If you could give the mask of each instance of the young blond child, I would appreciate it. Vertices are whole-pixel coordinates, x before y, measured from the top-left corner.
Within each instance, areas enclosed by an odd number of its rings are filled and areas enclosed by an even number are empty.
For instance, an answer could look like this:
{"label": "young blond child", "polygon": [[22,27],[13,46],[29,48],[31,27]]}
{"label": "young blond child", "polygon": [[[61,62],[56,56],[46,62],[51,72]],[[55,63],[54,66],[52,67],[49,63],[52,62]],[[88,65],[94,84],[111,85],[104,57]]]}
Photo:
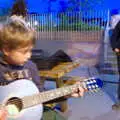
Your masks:
{"label": "young blond child", "polygon": [[[41,84],[40,79],[36,65],[30,60],[32,52],[32,48],[34,47],[35,43],[35,32],[26,27],[23,22],[18,20],[9,22],[9,23],[4,26],[0,31],[0,50],[2,53],[2,57],[0,57],[0,84],[5,85],[6,85],[17,80],[24,79],[32,80],[36,85],[38,87],[39,91],[43,91],[43,84]],[[83,96],[84,89],[81,87],[77,90],[71,95],[76,97],[80,96]],[[3,109],[1,109],[0,112],[0,120],[4,120],[7,119],[7,111]],[[55,118],[58,120],[64,120],[66,119],[61,116],[58,117],[60,118],[53,117]],[[50,118],[49,116],[47,117],[48,119],[44,119],[44,112],[43,115],[43,120],[48,120]]]}

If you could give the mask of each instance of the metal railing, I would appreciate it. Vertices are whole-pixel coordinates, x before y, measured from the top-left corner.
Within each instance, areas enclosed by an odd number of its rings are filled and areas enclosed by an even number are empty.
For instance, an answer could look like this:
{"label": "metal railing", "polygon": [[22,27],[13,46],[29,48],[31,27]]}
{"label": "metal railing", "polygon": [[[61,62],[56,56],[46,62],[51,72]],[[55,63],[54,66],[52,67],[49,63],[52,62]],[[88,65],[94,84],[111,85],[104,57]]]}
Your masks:
{"label": "metal railing", "polygon": [[[83,41],[91,38],[92,40],[97,39],[95,40],[100,39],[100,36],[103,29],[105,29],[108,19],[108,10],[98,10],[94,11],[90,11],[84,12],[85,11],[75,12],[57,13],[51,13],[33,14],[28,14],[26,18],[26,22],[27,21],[29,26],[37,30],[37,39],[42,40],[68,40],[72,41],[77,40],[83,40]],[[3,16],[1,17],[0,18],[0,23],[4,23],[7,16]]]}
{"label": "metal railing", "polygon": [[[100,31],[104,29],[105,29],[108,19],[108,10],[103,10],[105,11],[97,11],[77,12],[71,13],[73,12],[61,13],[52,13],[34,14],[28,14],[27,18],[26,16],[26,21],[28,21],[29,26],[35,29],[36,29],[37,33],[37,38],[41,40],[78,40],[78,39],[74,39],[71,37],[69,36],[75,36],[79,38],[80,41],[81,40],[84,38],[82,36],[86,37],[83,39],[88,39],[89,42],[90,37],[92,40],[94,36],[94,39],[99,39],[99,36],[102,35],[98,32]],[[93,35],[93,31],[98,31],[94,34]]]}

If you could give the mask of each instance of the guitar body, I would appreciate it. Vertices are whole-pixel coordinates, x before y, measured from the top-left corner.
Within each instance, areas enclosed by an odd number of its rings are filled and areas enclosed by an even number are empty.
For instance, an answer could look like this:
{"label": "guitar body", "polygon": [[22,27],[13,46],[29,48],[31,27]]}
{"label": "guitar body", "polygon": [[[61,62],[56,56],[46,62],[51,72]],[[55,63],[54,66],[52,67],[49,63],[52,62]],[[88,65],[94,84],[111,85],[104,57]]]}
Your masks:
{"label": "guitar body", "polygon": [[100,79],[96,79],[92,78],[87,80],[84,79],[84,81],[78,84],[70,85],[72,86],[60,87],[62,88],[52,90],[39,93],[39,91],[35,84],[32,81],[23,79],[22,80],[18,80],[9,84],[5,86],[0,86],[0,108],[4,107],[8,112],[8,115],[7,120],[41,120],[43,111],[43,108],[42,103],[47,102],[47,101],[67,95],[71,93],[80,86],[82,85],[86,90],[90,91],[95,92],[104,85]]}
{"label": "guitar body", "polygon": [[[38,89],[33,82],[29,80],[26,80],[22,79],[24,80],[19,80],[9,84],[9,85],[4,86],[0,86],[0,107],[2,107],[3,106],[4,108],[4,104],[5,104],[7,100],[13,97],[16,97],[21,98],[25,96],[33,95],[34,94],[39,93],[39,90]],[[39,104],[28,108],[22,109],[19,113],[19,114],[11,116],[8,115],[8,116],[7,120],[40,120],[42,116],[43,108],[42,104]]]}

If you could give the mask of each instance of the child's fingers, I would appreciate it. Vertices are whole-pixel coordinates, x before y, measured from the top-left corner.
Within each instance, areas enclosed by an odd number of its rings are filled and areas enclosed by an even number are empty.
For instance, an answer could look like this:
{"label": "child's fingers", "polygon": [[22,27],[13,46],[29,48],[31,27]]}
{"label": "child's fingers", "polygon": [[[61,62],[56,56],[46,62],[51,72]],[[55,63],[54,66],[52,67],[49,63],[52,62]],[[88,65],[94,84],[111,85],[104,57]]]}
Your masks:
{"label": "child's fingers", "polygon": [[7,111],[5,110],[0,110],[0,120],[6,120],[7,115]]}

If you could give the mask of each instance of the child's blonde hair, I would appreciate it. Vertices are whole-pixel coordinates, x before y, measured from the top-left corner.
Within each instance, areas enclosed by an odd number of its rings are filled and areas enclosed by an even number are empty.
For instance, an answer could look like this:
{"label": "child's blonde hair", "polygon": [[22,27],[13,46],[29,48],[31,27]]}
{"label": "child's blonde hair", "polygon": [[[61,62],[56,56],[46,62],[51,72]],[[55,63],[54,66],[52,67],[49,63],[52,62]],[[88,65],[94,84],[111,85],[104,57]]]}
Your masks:
{"label": "child's blonde hair", "polygon": [[13,50],[18,48],[22,48],[26,47],[30,45],[34,45],[35,43],[36,38],[35,37],[35,33],[34,31],[27,28],[26,27],[22,22],[18,21],[14,21],[4,26],[0,31],[0,48],[2,51],[2,48],[10,48],[8,49]]}

